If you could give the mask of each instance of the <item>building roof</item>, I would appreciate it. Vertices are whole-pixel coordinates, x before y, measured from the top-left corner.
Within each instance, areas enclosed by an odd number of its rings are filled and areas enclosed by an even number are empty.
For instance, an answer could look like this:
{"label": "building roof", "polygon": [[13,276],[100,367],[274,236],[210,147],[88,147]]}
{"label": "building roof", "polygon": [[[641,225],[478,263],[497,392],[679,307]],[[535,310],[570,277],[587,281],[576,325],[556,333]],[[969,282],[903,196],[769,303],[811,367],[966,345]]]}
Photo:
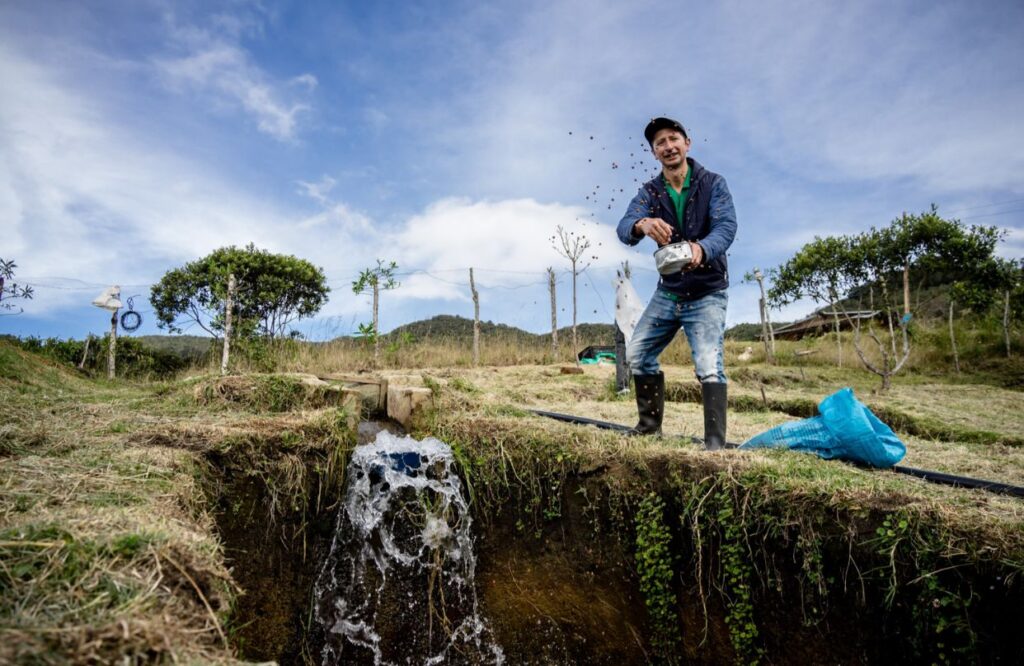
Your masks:
{"label": "building roof", "polygon": [[858,310],[846,311],[823,308],[805,318],[773,330],[775,338],[792,339],[799,339],[807,335],[819,334],[834,329],[836,316],[838,312],[840,331],[852,328],[852,322],[874,319],[882,312],[878,310]]}

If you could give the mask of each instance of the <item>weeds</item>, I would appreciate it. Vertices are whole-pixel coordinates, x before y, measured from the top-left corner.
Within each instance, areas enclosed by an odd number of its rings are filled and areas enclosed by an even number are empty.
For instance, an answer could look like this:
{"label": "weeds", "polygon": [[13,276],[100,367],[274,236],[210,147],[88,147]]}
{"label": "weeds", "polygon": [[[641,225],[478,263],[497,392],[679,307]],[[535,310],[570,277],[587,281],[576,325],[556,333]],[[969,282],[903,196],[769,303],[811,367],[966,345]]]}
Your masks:
{"label": "weeds", "polygon": [[641,501],[636,517],[636,566],[639,577],[639,584],[652,624],[653,636],[651,640],[653,651],[667,663],[675,663],[680,639],[676,597],[672,584],[674,567],[670,550],[671,535],[664,519],[664,503],[656,493],[650,493]]}

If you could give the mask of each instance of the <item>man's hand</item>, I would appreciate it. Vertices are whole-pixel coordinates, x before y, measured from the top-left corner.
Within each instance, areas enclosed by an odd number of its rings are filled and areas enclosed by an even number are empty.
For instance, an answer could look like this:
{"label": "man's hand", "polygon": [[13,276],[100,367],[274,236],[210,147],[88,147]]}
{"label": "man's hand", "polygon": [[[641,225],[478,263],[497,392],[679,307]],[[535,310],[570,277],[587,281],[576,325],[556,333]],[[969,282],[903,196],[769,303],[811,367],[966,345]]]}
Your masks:
{"label": "man's hand", "polygon": [[672,233],[672,227],[661,218],[641,218],[634,226],[634,229],[651,238],[660,246],[670,242]]}
{"label": "man's hand", "polygon": [[703,261],[704,255],[702,246],[698,243],[693,241],[689,241],[691,247],[692,259],[690,264],[688,265],[687,270],[692,270],[698,267]]}

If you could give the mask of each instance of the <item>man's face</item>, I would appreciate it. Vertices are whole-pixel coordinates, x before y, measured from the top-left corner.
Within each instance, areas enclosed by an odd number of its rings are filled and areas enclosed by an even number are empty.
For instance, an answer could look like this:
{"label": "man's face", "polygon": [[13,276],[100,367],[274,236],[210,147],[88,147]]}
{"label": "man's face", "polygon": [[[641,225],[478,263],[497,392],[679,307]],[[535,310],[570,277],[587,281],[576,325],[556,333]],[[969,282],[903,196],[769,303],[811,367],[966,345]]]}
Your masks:
{"label": "man's face", "polygon": [[656,158],[664,167],[671,168],[680,166],[686,159],[691,141],[676,130],[670,129],[662,129],[657,131],[653,138],[652,145],[652,150]]}

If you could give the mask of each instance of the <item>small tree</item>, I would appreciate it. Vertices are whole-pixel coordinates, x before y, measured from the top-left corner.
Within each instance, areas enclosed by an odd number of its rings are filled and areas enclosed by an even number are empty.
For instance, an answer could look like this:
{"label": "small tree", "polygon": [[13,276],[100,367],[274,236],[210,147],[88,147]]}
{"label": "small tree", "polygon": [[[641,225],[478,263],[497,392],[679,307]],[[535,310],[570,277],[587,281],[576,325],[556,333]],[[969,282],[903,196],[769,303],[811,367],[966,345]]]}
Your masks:
{"label": "small tree", "polygon": [[851,254],[851,239],[843,237],[816,238],[802,248],[789,261],[770,272],[774,282],[768,292],[768,301],[775,306],[785,305],[805,297],[810,297],[816,302],[825,302],[831,305],[837,345],[838,365],[842,364],[842,347],[838,306],[840,300],[856,283],[857,276],[850,270]]}
{"label": "small tree", "polygon": [[903,315],[910,314],[910,269],[913,264],[929,256],[951,231],[950,225],[938,216],[936,207],[932,205],[930,211],[921,215],[909,215],[904,212],[900,217],[893,220],[888,227],[878,232],[893,269],[902,271],[903,303]]}
{"label": "small tree", "polygon": [[572,330],[573,356],[575,363],[579,366],[578,351],[577,320],[577,285],[578,275],[589,267],[591,261],[583,258],[584,253],[590,248],[591,244],[588,238],[582,234],[577,235],[574,231],[566,231],[560,224],[557,228],[557,235],[551,237],[552,245],[556,252],[565,258],[570,262],[572,277],[572,289],[573,311]]}
{"label": "small tree", "polygon": [[966,307],[978,313],[986,312],[999,297],[1002,287],[1003,271],[1002,261],[994,257],[994,250],[1002,235],[995,227],[974,226],[969,229],[957,228],[955,233],[947,235],[937,250],[944,264],[958,267],[957,276],[950,289],[948,311],[949,331],[955,369],[958,374],[961,370],[953,323],[955,305]]}
{"label": "small tree", "polygon": [[30,300],[34,297],[34,292],[31,286],[19,285],[13,282],[7,285],[7,281],[14,279],[14,269],[18,267],[13,260],[5,260],[0,257],[0,310],[13,310],[17,308],[18,312],[7,312],[2,314],[12,315],[21,314],[24,310],[19,306],[11,302],[16,299]]}
{"label": "small tree", "polygon": [[384,290],[389,290],[397,288],[399,284],[395,279],[397,264],[393,261],[386,265],[383,260],[378,259],[376,267],[364,269],[352,284],[354,294],[372,293],[372,322],[368,324],[360,324],[359,329],[364,338],[372,340],[374,347],[374,363],[379,362],[380,350],[379,321],[379,291]]}
{"label": "small tree", "polygon": [[295,320],[312,316],[325,304],[329,292],[323,272],[308,261],[289,255],[274,254],[250,244],[243,249],[232,247],[218,249],[205,257],[168,272],[152,287],[150,299],[160,327],[180,333],[184,326],[195,325],[217,338],[224,327],[224,303],[227,297],[229,276],[234,273],[238,284],[234,306],[235,320],[234,329],[244,336],[258,335],[270,339],[287,334],[287,326]]}
{"label": "small tree", "polygon": [[996,278],[996,288],[1001,294],[1002,306],[1001,321],[1007,359],[1011,357],[1010,328],[1012,317],[1011,305],[1024,299],[1024,260],[1009,260],[997,258],[994,261],[994,270]]}

